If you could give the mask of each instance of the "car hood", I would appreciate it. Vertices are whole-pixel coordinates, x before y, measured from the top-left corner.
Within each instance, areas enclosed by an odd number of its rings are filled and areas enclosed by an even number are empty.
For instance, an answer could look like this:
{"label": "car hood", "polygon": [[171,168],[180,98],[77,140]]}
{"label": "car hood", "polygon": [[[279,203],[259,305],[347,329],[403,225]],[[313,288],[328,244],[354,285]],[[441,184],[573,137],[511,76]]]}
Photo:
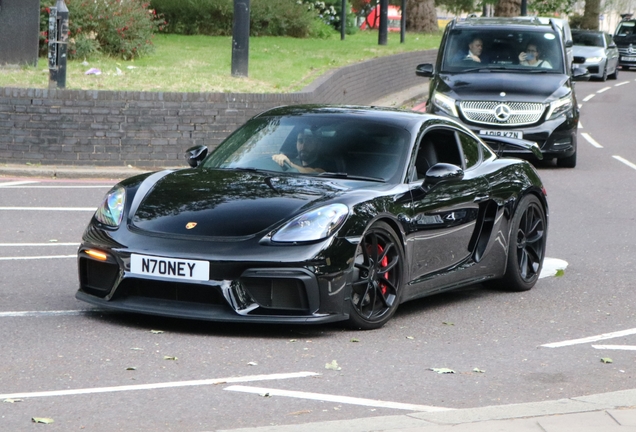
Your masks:
{"label": "car hood", "polygon": [[569,79],[568,75],[549,73],[533,73],[478,72],[474,73],[450,74],[442,74],[438,90],[460,100],[499,100],[503,102],[519,100],[526,102],[533,102],[546,103],[564,95],[568,91],[566,85]]}
{"label": "car hood", "polygon": [[140,204],[132,210],[132,223],[136,228],[155,233],[205,237],[247,237],[272,229],[305,209],[339,195],[349,189],[346,185],[326,179],[321,179],[302,176],[276,175],[272,173],[248,171],[200,169],[174,171],[162,177],[150,188],[139,187],[139,193],[145,194],[142,199],[134,198]]}
{"label": "car hood", "polygon": [[572,51],[574,56],[592,57],[605,56],[604,49],[600,47],[580,46],[574,46]]}

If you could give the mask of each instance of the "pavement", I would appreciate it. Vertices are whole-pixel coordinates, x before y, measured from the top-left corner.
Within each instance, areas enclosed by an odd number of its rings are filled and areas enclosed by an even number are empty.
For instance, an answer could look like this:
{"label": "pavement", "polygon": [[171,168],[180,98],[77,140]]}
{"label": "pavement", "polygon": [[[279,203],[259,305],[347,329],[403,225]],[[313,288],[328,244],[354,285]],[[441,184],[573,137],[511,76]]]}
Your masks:
{"label": "pavement", "polygon": [[[589,432],[636,431],[636,389],[633,389],[557,400],[427,412],[411,412],[406,414],[324,422],[236,429],[231,432],[432,432]],[[115,181],[148,171],[147,169],[125,166],[118,167],[0,164],[0,178],[32,177],[50,179],[106,179]],[[371,104],[376,106],[422,108],[427,88],[425,84],[390,95]]]}

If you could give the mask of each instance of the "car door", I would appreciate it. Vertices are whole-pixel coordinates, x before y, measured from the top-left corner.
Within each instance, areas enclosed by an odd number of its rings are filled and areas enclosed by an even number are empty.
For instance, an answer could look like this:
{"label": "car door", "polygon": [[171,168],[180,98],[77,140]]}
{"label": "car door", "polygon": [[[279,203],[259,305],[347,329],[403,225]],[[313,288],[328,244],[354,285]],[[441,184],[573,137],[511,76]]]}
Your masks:
{"label": "car door", "polygon": [[[434,127],[424,133],[420,140],[417,152],[412,163],[411,174],[412,209],[408,219],[407,248],[409,252],[411,283],[420,286],[414,290],[420,293],[439,286],[433,280],[454,270],[469,259],[471,254],[470,245],[475,232],[476,222],[480,203],[488,199],[488,182],[473,168],[478,164],[480,155],[474,151],[465,153],[462,147],[460,131],[452,127]],[[427,169],[439,163],[449,163],[460,167],[463,171],[462,178],[441,182],[431,186],[424,181]],[[455,272],[456,278],[461,279],[461,272]]]}
{"label": "car door", "polygon": [[609,34],[605,33],[604,34],[606,49],[606,53],[608,65],[608,71],[614,72],[618,67],[619,53],[616,45]]}

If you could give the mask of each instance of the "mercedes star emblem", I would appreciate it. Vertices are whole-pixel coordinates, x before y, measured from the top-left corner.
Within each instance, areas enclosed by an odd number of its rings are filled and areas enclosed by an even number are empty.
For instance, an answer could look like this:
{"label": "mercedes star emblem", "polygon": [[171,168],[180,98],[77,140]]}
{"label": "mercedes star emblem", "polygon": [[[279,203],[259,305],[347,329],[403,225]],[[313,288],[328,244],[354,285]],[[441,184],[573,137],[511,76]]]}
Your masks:
{"label": "mercedes star emblem", "polygon": [[510,108],[508,105],[504,104],[499,104],[501,105],[496,106],[494,110],[494,114],[497,120],[501,122],[504,122],[508,120],[510,116],[511,112]]}

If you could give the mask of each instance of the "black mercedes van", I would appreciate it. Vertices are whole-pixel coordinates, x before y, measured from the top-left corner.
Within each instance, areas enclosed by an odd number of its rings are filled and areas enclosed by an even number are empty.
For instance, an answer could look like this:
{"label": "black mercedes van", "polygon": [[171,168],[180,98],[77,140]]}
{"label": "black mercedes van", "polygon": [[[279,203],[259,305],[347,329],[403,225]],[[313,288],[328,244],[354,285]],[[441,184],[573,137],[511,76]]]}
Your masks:
{"label": "black mercedes van", "polygon": [[[520,18],[469,18],[463,21],[453,20],[446,27],[435,64],[422,64],[417,66],[416,75],[431,78],[427,103],[427,112],[449,116],[462,122],[488,143],[488,136],[501,136],[534,141],[540,146],[545,159],[556,158],[558,166],[572,168],[576,166],[579,111],[572,79],[589,80],[587,69],[571,66],[565,49],[572,43],[563,39],[558,24],[525,17]],[[512,147],[497,150],[517,156],[532,159],[532,154]]]}

